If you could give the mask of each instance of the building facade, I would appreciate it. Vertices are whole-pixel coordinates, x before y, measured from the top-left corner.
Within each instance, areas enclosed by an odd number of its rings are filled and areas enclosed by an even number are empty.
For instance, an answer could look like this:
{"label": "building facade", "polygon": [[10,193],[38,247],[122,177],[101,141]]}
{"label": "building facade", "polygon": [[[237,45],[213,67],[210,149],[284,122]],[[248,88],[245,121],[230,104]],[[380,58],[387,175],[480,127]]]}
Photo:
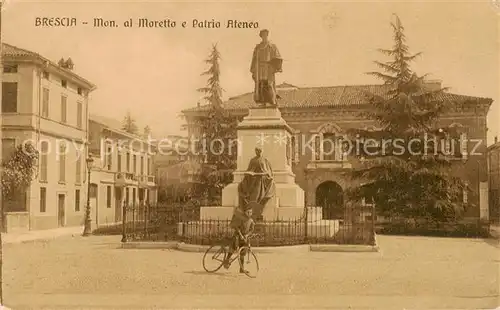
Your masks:
{"label": "building facade", "polygon": [[3,58],[2,127],[2,149],[5,161],[19,145],[30,141],[40,152],[36,177],[23,197],[16,201],[4,201],[5,215],[5,227],[7,231],[48,229],[66,226],[83,225],[85,188],[84,183],[88,117],[89,95],[95,88],[93,84],[73,72],[71,66],[63,66],[63,63],[57,64],[35,53],[7,44],[3,44],[2,54]]}
{"label": "building facade", "polygon": [[488,159],[489,181],[489,194],[490,212],[490,216],[491,220],[497,223],[500,222],[500,143],[496,136],[494,143],[488,147]]}
{"label": "building facade", "polygon": [[164,202],[183,201],[188,199],[189,191],[193,182],[193,170],[191,166],[191,161],[188,160],[189,154],[188,142],[186,137],[178,136],[171,136],[158,143],[158,151],[155,157],[155,173],[158,186],[159,201]]}
{"label": "building facade", "polygon": [[[282,116],[295,132],[290,149],[292,165],[296,178],[296,182],[305,192],[305,204],[310,207],[318,206],[330,211],[327,216],[334,218],[342,212],[345,198],[344,191],[353,184],[348,172],[360,165],[358,159],[345,151],[340,143],[349,129],[376,129],[378,124],[361,116],[361,112],[371,109],[365,98],[367,93],[383,96],[388,90],[382,85],[315,87],[302,88],[287,84],[282,84],[276,87],[281,98],[278,103]],[[446,148],[454,148],[455,163],[453,173],[468,182],[469,190],[464,192],[463,200],[475,206],[466,210],[466,217],[473,218],[486,217],[488,206],[487,184],[488,180],[486,148],[486,118],[492,99],[445,93],[440,95],[439,100],[451,103],[453,108],[437,121],[436,128],[454,126],[462,142],[457,145],[458,137],[447,137]],[[248,109],[254,105],[251,92],[231,98],[222,105],[240,120],[248,113]],[[199,106],[183,111],[187,124],[189,135],[198,135],[195,119],[203,117],[209,106]],[[441,85],[439,81],[427,82],[428,89],[440,89]]]}
{"label": "building facade", "polygon": [[91,116],[89,123],[89,151],[94,160],[91,172],[90,200],[93,228],[122,222],[122,206],[131,205],[155,204],[157,200],[157,187],[154,172],[154,157],[157,149],[151,142],[144,138],[128,133],[113,126],[112,120],[99,116]]}

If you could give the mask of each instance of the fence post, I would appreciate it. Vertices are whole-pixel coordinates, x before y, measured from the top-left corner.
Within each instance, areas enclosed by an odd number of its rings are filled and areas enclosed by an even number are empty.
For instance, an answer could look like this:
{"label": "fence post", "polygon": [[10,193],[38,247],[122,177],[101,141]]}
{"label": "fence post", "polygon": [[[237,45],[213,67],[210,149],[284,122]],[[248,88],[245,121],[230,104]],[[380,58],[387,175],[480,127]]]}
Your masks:
{"label": "fence post", "polygon": [[144,230],[145,238],[148,234],[148,220],[149,222],[148,215],[149,205],[150,204],[146,203],[144,205]]}
{"label": "fence post", "polygon": [[372,238],[372,245],[375,245],[375,228],[376,212],[375,205],[373,202],[371,209],[372,207],[372,232],[371,230]]}
{"label": "fence post", "polygon": [[309,207],[305,206],[304,227],[305,231],[304,232],[304,242],[306,242],[307,244],[308,236],[308,208]]}
{"label": "fence post", "polygon": [[136,205],[134,201],[132,204],[132,238],[136,239],[135,238],[136,230]]}
{"label": "fence post", "polygon": [[127,238],[126,233],[127,235],[126,224],[127,219],[126,215],[127,215],[126,209],[126,205],[127,204],[123,203],[122,210],[122,238],[121,242],[123,243],[127,242]]}

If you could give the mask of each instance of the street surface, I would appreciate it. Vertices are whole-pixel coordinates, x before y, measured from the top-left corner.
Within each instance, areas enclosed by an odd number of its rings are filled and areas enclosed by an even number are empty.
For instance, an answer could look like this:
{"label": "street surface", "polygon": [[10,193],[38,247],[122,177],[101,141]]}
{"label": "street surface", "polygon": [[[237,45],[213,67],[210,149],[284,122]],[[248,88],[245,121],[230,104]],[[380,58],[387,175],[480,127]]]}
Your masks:
{"label": "street surface", "polygon": [[499,246],[495,240],[484,240],[378,236],[381,253],[332,253],[320,252],[298,253],[257,253],[261,269],[257,279],[252,279],[237,273],[238,265],[211,275],[204,272],[201,263],[203,253],[188,253],[171,250],[120,249],[119,236],[105,237],[63,237],[51,241],[27,244],[9,244],[4,246],[4,304],[13,309],[149,309],[153,308],[170,309],[320,309],[330,308],[345,309],[461,309],[496,308],[499,304]]}

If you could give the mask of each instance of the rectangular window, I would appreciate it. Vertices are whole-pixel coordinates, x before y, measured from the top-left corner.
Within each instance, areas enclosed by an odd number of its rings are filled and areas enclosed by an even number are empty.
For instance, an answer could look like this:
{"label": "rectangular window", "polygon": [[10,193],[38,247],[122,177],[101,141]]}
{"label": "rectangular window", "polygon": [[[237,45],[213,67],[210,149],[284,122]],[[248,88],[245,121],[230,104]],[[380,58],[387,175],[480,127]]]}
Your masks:
{"label": "rectangular window", "polygon": [[17,82],[2,82],[2,112],[9,113],[13,113],[17,112],[17,100],[18,96],[17,94],[18,86]]}
{"label": "rectangular window", "polygon": [[43,88],[42,101],[42,117],[48,117],[49,115],[49,106],[50,96],[49,89],[45,88]]}
{"label": "rectangular window", "polygon": [[78,87],[77,90],[78,95],[82,95],[83,93],[82,88]]}
{"label": "rectangular window", "polygon": [[136,188],[133,188],[132,193],[132,203],[135,204],[136,202]]}
{"label": "rectangular window", "polygon": [[296,163],[300,162],[299,161],[299,143],[300,139],[299,134],[295,134],[297,135],[293,136],[292,145],[293,143],[293,151],[294,153],[293,160]]}
{"label": "rectangular window", "polygon": [[67,88],[67,81],[65,80],[61,80],[61,85],[63,88]]}
{"label": "rectangular window", "polygon": [[133,171],[135,175],[137,172],[137,156],[135,155],[133,155]]}
{"label": "rectangular window", "polygon": [[110,170],[112,169],[112,148],[113,147],[109,146],[107,148],[107,155],[106,153],[107,160],[106,158],[107,164],[107,169]]}
{"label": "rectangular window", "polygon": [[77,189],[75,191],[75,211],[78,212],[80,211],[80,191],[81,190]]}
{"label": "rectangular window", "polygon": [[66,181],[65,176],[65,171],[66,157],[65,150],[66,152],[66,147],[63,145],[62,144],[60,148],[59,161],[59,182],[63,183]]}
{"label": "rectangular window", "polygon": [[45,187],[41,187],[40,190],[40,212],[46,212],[46,189]]}
{"label": "rectangular window", "polygon": [[112,197],[111,196],[112,192],[112,188],[111,186],[107,186],[107,191],[106,195],[107,203],[107,208],[111,208]]}
{"label": "rectangular window", "polygon": [[130,172],[130,154],[128,151],[126,154],[126,171],[129,172]]}
{"label": "rectangular window", "polygon": [[117,168],[118,172],[121,172],[122,170],[122,160],[121,155],[119,152],[117,155]]}
{"label": "rectangular window", "polygon": [[144,175],[144,157],[141,156],[140,159],[140,166],[141,164],[140,168],[140,171],[141,175]]}
{"label": "rectangular window", "polygon": [[6,73],[17,73],[18,71],[18,66],[17,64],[13,64],[9,65],[10,64],[4,64],[3,68],[3,72]]}
{"label": "rectangular window", "polygon": [[67,121],[67,97],[64,95],[62,95],[61,98],[61,122],[66,123]]}
{"label": "rectangular window", "polygon": [[2,158],[3,162],[7,162],[15,152],[16,148],[16,143],[15,139],[9,138],[4,138],[1,140],[2,144]]}
{"label": "rectangular window", "polygon": [[128,186],[126,189],[126,193],[125,200],[127,206],[129,206],[130,201],[129,197],[129,193],[130,193]]}
{"label": "rectangular window", "polygon": [[150,160],[149,155],[146,160],[146,165],[147,165],[146,167],[147,171],[147,175],[150,175]]}
{"label": "rectangular window", "polygon": [[77,184],[81,184],[82,176],[81,177],[82,169],[82,159],[80,155],[81,154],[77,154],[78,157],[76,163],[76,178],[75,183]]}
{"label": "rectangular window", "polygon": [[465,186],[462,192],[462,202],[465,204],[469,203],[468,202],[468,194],[469,186],[468,182],[465,182]]}
{"label": "rectangular window", "polygon": [[42,75],[43,77],[43,79],[45,79],[49,80],[50,75],[49,74],[47,71],[43,71]]}
{"label": "rectangular window", "polygon": [[48,157],[48,142],[44,140],[41,144],[40,165],[40,181],[44,181],[45,182],[47,181]]}
{"label": "rectangular window", "polygon": [[335,134],[328,133],[324,133],[326,134],[323,134],[322,148],[323,156],[323,160],[335,160],[335,150],[336,150],[335,146],[336,142],[336,138]]}
{"label": "rectangular window", "polygon": [[77,126],[78,128],[82,128],[82,124],[83,110],[82,104],[81,102],[77,102]]}

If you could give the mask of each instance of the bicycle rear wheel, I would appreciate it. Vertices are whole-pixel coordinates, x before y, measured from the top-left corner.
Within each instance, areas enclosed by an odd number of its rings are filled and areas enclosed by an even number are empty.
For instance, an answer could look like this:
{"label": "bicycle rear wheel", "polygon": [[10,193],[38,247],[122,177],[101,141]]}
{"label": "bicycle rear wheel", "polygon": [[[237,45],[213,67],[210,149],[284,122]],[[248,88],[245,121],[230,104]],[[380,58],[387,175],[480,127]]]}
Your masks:
{"label": "bicycle rear wheel", "polygon": [[224,260],[226,257],[227,253],[226,246],[216,245],[214,245],[207,249],[207,250],[204,255],[203,260],[203,267],[207,272],[212,273],[218,271],[223,265]]}
{"label": "bicycle rear wheel", "polygon": [[244,257],[243,265],[241,265],[241,261],[238,259],[240,266],[241,267],[246,271],[245,273],[248,277],[252,278],[256,278],[257,274],[259,270],[259,264],[256,256],[252,251],[251,249],[247,247],[242,247],[244,248],[240,248],[238,255],[239,253],[240,255],[243,250],[245,254]]}

